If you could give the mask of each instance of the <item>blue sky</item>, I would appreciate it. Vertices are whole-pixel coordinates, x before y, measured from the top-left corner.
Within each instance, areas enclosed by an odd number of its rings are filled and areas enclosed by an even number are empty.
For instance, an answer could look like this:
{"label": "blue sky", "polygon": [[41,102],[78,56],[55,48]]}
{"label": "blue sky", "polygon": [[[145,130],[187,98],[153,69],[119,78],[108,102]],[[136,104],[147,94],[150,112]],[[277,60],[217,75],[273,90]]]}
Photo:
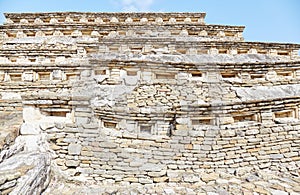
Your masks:
{"label": "blue sky", "polygon": [[0,23],[3,23],[4,19],[3,12],[43,12],[66,11],[110,12],[139,11],[162,12],[207,12],[206,21],[207,24],[218,24],[241,25],[247,26],[244,33],[245,40],[250,41],[285,42],[300,43],[300,0],[0,0]]}

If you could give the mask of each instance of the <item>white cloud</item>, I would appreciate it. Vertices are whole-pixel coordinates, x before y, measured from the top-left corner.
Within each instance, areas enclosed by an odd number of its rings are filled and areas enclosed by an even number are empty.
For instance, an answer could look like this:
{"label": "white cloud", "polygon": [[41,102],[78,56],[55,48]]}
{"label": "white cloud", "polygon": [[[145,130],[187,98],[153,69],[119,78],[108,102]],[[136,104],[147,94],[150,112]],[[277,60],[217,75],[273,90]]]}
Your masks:
{"label": "white cloud", "polygon": [[149,11],[151,6],[154,2],[154,0],[119,0],[114,3],[118,3],[121,6],[123,11],[131,12],[144,11]]}

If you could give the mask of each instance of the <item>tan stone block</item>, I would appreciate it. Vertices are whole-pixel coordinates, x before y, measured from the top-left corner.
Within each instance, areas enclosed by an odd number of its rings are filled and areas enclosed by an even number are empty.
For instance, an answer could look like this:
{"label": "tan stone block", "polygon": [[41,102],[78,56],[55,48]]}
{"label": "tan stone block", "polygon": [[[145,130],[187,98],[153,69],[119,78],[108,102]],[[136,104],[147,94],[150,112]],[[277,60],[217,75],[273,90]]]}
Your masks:
{"label": "tan stone block", "polygon": [[154,180],[152,181],[159,183],[164,182],[168,180],[168,177],[157,177],[152,179]]}
{"label": "tan stone block", "polygon": [[84,156],[93,156],[94,155],[93,151],[81,151],[81,155]]}
{"label": "tan stone block", "polygon": [[129,181],[127,182],[137,183],[139,181],[138,178],[132,177],[126,177],[128,178],[124,178],[123,181]]}
{"label": "tan stone block", "polygon": [[185,147],[185,149],[192,150],[193,149],[193,145],[191,144],[186,144]]}
{"label": "tan stone block", "polygon": [[261,187],[257,187],[253,189],[253,191],[258,193],[261,194],[269,194],[268,191],[267,191],[263,188]]}
{"label": "tan stone block", "polygon": [[176,130],[189,130],[188,126],[187,125],[183,125],[177,124],[176,126]]}
{"label": "tan stone block", "polygon": [[203,173],[201,176],[202,181],[206,182],[213,181],[214,181],[219,178],[219,174],[214,172],[212,173],[210,173],[206,174],[208,173]]}
{"label": "tan stone block", "polygon": [[247,182],[248,183],[242,183],[241,186],[246,189],[251,190],[253,190],[255,187],[255,185],[251,183]]}

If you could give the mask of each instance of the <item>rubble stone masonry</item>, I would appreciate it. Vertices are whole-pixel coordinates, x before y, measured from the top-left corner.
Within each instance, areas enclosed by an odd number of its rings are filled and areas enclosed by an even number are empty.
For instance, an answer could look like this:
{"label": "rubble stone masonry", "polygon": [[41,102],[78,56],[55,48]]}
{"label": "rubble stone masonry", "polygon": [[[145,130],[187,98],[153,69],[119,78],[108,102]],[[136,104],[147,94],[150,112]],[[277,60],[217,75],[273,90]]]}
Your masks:
{"label": "rubble stone masonry", "polygon": [[177,194],[300,194],[300,59],[298,55],[299,44],[281,43],[247,42],[242,37],[244,26],[213,25],[204,23],[205,13],[97,13],[64,12],[60,13],[5,13],[6,21],[0,28],[0,194],[41,193],[47,194],[76,193],[100,194],[104,193]]}

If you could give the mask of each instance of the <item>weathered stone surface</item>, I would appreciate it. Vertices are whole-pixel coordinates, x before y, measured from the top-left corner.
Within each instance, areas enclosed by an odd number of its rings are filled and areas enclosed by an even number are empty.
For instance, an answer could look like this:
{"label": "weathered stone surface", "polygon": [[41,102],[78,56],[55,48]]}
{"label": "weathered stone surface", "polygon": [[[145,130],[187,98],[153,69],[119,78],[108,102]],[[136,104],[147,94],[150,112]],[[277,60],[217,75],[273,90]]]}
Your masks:
{"label": "weathered stone surface", "polygon": [[142,165],[139,169],[142,171],[147,171],[156,172],[160,172],[162,169],[162,165],[149,163],[146,163]]}
{"label": "weathered stone surface", "polygon": [[[244,41],[242,35],[244,26],[210,25],[204,23],[204,13],[69,13],[6,13],[7,23],[0,30],[0,186],[2,194],[40,194],[48,183],[50,153],[53,160],[52,167],[53,179],[44,194],[258,194],[299,193],[299,128],[299,92],[300,64],[297,51],[300,47],[296,44],[249,42]],[[10,146],[14,142],[19,146]],[[4,164],[8,170],[2,170]]]}
{"label": "weathered stone surface", "polygon": [[68,153],[71,155],[79,155],[81,152],[82,146],[79,144],[70,144],[68,147]]}
{"label": "weathered stone surface", "polygon": [[207,174],[205,173],[201,175],[201,177],[202,181],[206,182],[213,181],[217,179],[218,179],[219,175],[220,174],[215,173],[211,173]]}
{"label": "weathered stone surface", "polygon": [[23,135],[36,135],[40,133],[39,129],[36,127],[37,126],[30,123],[23,123],[20,130],[20,134]]}

